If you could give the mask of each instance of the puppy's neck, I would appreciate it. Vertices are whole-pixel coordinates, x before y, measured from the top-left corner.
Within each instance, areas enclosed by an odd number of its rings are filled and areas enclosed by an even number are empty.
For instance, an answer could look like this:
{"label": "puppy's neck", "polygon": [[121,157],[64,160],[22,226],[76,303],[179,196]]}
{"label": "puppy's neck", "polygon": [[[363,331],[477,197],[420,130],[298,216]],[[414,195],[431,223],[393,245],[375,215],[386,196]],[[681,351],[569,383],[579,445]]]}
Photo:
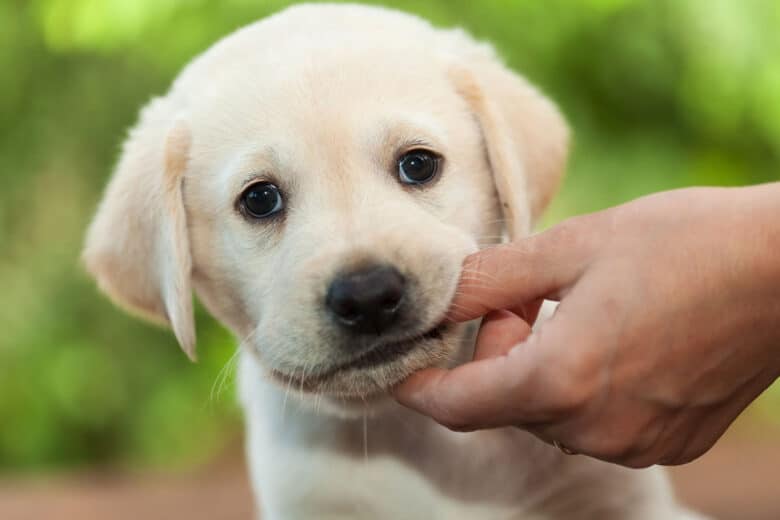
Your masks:
{"label": "puppy's neck", "polygon": [[363,458],[367,452],[372,454],[405,452],[412,445],[419,444],[420,439],[431,438],[430,433],[440,429],[435,422],[401,406],[389,397],[358,404],[351,403],[347,405],[325,398],[302,393],[295,388],[286,388],[267,379],[253,356],[242,352],[239,371],[239,394],[251,420],[257,418],[256,426],[260,431],[253,432],[276,442],[292,443],[305,446],[309,449],[317,447]]}

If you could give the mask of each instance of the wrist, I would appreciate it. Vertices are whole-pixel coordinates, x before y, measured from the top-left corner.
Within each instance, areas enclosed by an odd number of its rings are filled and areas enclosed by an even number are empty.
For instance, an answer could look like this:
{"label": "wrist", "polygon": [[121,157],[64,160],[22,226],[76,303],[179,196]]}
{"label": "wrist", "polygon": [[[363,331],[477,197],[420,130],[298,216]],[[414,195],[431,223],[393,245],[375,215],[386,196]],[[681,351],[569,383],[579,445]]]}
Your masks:
{"label": "wrist", "polygon": [[752,236],[755,246],[754,252],[760,278],[771,291],[777,299],[780,299],[780,182],[744,188],[749,192],[746,210],[748,224],[752,229],[747,236]]}
{"label": "wrist", "polygon": [[745,224],[744,235],[751,246],[749,263],[753,269],[754,291],[759,314],[763,315],[762,323],[767,329],[767,338],[770,357],[775,360],[775,364],[780,372],[780,182],[743,188],[747,196],[744,202]]}

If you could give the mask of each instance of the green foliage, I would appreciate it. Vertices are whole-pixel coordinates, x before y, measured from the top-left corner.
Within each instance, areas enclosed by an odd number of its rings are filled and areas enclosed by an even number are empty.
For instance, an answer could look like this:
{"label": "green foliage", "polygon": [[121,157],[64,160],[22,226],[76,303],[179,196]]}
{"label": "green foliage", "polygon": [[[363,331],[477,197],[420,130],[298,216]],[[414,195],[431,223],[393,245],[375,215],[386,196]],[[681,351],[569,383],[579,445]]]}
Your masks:
{"label": "green foliage", "polygon": [[[180,67],[222,35],[291,3],[284,1],[238,0],[0,0],[0,244],[0,470],[95,464],[190,464],[218,452],[241,428],[231,391],[214,392],[219,373],[234,353],[234,339],[199,310],[199,364],[191,366],[177,348],[172,335],[139,322],[110,306],[83,273],[77,261],[83,233],[113,164],[126,128],[134,122],[139,107],[153,95],[163,92]],[[399,0],[380,3],[422,14],[440,25],[463,25],[480,37],[493,41],[511,65],[540,85],[558,101],[574,127],[575,143],[569,178],[548,216],[548,224],[571,214],[595,210],[653,191],[695,184],[736,185],[779,179],[780,154],[780,10],[775,0],[548,0],[427,1]]]}

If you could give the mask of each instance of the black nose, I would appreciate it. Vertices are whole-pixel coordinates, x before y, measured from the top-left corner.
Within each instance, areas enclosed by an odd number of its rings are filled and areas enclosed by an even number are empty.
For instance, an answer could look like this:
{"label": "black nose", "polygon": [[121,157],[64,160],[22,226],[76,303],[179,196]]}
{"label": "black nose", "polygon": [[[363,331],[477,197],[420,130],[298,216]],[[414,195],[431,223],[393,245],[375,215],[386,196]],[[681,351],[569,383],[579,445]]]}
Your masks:
{"label": "black nose", "polygon": [[401,273],[392,266],[382,265],[375,265],[340,275],[334,279],[329,288],[326,298],[326,305],[342,325],[355,332],[379,334],[393,325],[397,320],[404,293],[405,279]]}

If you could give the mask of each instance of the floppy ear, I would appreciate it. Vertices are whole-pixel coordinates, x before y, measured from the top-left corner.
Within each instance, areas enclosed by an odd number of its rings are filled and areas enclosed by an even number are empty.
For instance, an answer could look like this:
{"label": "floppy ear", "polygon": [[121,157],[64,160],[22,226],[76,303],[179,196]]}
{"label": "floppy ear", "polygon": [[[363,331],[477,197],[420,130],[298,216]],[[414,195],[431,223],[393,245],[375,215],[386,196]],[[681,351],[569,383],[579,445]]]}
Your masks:
{"label": "floppy ear", "polygon": [[568,152],[569,131],[566,122],[556,107],[543,95],[522,78],[510,71],[491,53],[472,55],[471,62],[451,68],[451,75],[458,91],[467,101],[480,125],[495,184],[506,223],[506,228],[510,239],[520,238],[528,233],[559,187],[565,168]]}
{"label": "floppy ear", "polygon": [[125,142],[120,160],[88,232],[83,258],[89,272],[96,278],[101,289],[107,293],[115,303],[150,320],[171,326],[182,348],[191,359],[195,359],[195,336],[191,284],[191,261],[182,193],[182,183],[189,159],[190,133],[182,121],[174,121],[174,115],[167,99],[154,99],[142,112],[140,121]]}

